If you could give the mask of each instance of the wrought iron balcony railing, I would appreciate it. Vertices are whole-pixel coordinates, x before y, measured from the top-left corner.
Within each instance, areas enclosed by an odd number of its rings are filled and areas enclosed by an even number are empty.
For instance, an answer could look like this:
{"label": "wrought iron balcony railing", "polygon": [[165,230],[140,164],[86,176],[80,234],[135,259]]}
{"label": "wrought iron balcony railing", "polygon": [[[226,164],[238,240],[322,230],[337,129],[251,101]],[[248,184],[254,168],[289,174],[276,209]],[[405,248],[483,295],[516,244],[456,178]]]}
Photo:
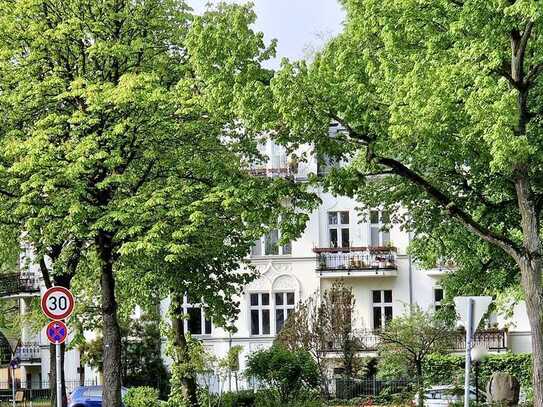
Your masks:
{"label": "wrought iron balcony railing", "polygon": [[[378,332],[367,330],[354,330],[348,337],[348,341],[344,339],[333,338],[322,345],[323,352],[341,352],[343,346],[347,345],[359,352],[374,352],[377,350],[380,340]],[[478,346],[486,348],[489,352],[499,352],[507,350],[506,330],[491,329],[489,330],[480,330],[476,332],[473,338],[473,346]],[[453,333],[450,351],[456,352],[465,351],[465,332],[461,331],[457,331]]]}
{"label": "wrought iron balcony railing", "polygon": [[16,352],[16,356],[20,359],[21,362],[37,362],[41,361],[41,348],[39,343],[30,342],[28,343],[23,343],[19,345]]}
{"label": "wrought iron balcony railing", "polygon": [[349,271],[356,270],[397,270],[396,257],[396,248],[392,247],[347,247],[345,248],[315,248],[314,251],[317,255],[317,271],[341,271],[345,270]]}
{"label": "wrought iron balcony railing", "polygon": [[0,274],[0,297],[4,297],[17,295],[25,293],[39,293],[39,279],[32,274],[28,273],[12,273],[8,274]]}

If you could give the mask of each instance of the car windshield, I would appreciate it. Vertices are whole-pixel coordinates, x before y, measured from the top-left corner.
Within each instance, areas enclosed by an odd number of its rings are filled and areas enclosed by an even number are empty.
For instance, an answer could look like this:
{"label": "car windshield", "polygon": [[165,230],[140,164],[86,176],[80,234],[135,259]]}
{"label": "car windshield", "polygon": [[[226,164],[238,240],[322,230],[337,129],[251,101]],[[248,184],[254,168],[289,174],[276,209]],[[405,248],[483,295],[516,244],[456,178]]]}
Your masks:
{"label": "car windshield", "polygon": [[82,391],[82,396],[86,398],[101,397],[102,395],[102,389],[100,388],[87,388],[89,389],[84,389],[83,393]]}

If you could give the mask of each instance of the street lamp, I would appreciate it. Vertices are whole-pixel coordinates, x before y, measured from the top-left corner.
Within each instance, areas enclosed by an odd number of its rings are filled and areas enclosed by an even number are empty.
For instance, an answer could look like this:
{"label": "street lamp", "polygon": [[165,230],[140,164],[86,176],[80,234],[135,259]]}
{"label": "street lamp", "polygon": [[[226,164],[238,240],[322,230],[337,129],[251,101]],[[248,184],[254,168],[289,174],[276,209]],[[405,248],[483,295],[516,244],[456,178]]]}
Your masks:
{"label": "street lamp", "polygon": [[479,405],[479,374],[480,362],[487,356],[488,352],[486,348],[482,346],[474,346],[471,350],[471,358],[474,363],[475,373],[475,385],[476,401],[476,405]]}

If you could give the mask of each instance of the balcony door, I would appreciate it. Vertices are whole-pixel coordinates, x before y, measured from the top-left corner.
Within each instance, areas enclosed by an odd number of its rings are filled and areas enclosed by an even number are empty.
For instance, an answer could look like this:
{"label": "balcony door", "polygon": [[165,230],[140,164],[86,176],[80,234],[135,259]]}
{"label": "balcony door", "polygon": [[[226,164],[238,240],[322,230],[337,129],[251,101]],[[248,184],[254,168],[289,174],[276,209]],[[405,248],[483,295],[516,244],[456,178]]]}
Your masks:
{"label": "balcony door", "polygon": [[332,248],[339,248],[337,247],[348,248],[350,245],[350,222],[349,211],[334,211],[332,212],[328,212],[328,231],[329,247]]}

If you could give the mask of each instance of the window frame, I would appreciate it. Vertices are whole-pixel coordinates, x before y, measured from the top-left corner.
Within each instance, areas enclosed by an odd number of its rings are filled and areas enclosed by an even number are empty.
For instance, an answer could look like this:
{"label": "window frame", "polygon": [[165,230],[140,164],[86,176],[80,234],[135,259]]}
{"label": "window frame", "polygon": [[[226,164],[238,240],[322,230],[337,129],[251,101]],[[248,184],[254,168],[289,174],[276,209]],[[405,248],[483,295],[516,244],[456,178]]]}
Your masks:
{"label": "window frame", "polygon": [[[388,321],[386,317],[386,308],[391,308],[391,320],[394,316],[393,297],[394,299],[393,289],[379,289],[377,290],[371,290],[371,315],[372,327],[374,331],[383,330],[385,327]],[[376,308],[380,308],[380,318],[381,322],[378,328],[375,323],[374,313]],[[380,302],[376,302],[374,298],[374,293],[379,291],[380,298]],[[390,302],[385,302],[385,292],[390,292]]]}
{"label": "window frame", "polygon": [[[249,325],[249,332],[250,336],[255,337],[267,337],[272,335],[272,300],[270,292],[266,291],[256,291],[248,293]],[[263,314],[264,309],[268,311],[269,319],[269,333],[263,333]],[[253,333],[252,311],[258,311],[258,333]],[[254,306],[251,302],[251,298],[253,294],[258,296],[258,304]],[[268,305],[263,305],[262,296],[268,293]]]}
{"label": "window frame", "polygon": [[[253,291],[247,293],[248,315],[248,321],[249,337],[275,337],[278,333],[276,316],[278,311],[283,311],[283,326],[287,319],[289,311],[295,312],[298,296],[295,289],[287,290]],[[270,333],[263,333],[263,310],[269,310],[269,320]],[[252,311],[258,311],[259,320],[258,323],[258,333],[253,333]],[[262,305],[262,295],[269,294],[269,305]],[[258,305],[251,305],[251,295],[258,295]],[[283,304],[278,305],[276,299],[276,294],[283,294]],[[294,300],[292,304],[287,304],[288,294],[293,294]]]}
{"label": "window frame", "polygon": [[[334,211],[326,211],[327,234],[328,246],[330,248],[349,248],[351,245],[351,214],[349,210],[338,210]],[[337,244],[335,247],[332,243],[331,234],[332,229],[336,231]],[[343,231],[347,230],[349,238],[345,245]],[[330,223],[332,213],[334,215],[335,215],[337,223]],[[347,223],[343,223],[342,216],[345,212],[347,215]]]}
{"label": "window frame", "polygon": [[[368,246],[373,247],[384,247],[391,243],[391,230],[383,228],[388,224],[385,222],[383,222],[383,215],[384,211],[377,209],[370,209],[368,215],[369,232],[368,237]],[[372,239],[372,231],[375,227],[378,228],[378,244],[374,246]],[[372,222],[372,212],[377,212],[378,219],[377,223]],[[388,233],[388,240],[384,240],[385,233]]]}
{"label": "window frame", "polygon": [[[189,318],[184,318],[183,322],[184,332],[189,333],[194,336],[209,336],[213,334],[213,323],[211,319],[206,318],[206,314],[205,305],[202,303],[193,303],[189,302],[189,297],[186,293],[183,297],[183,302],[182,306],[183,314],[190,317],[189,309],[200,309],[201,316],[200,314],[202,333],[193,333],[189,331]],[[207,328],[209,325],[209,333]]]}
{"label": "window frame", "polygon": [[[281,328],[284,327],[285,324],[289,315],[289,311],[294,312],[296,305],[296,295],[295,291],[284,290],[280,291],[274,291],[273,294],[274,308],[273,306],[274,313],[273,311],[274,321],[274,329],[275,335],[279,334],[280,330],[277,326],[277,312],[281,311],[283,315],[283,324]],[[277,304],[277,294],[281,294],[283,298],[283,304]],[[293,294],[293,300],[292,304],[288,304],[288,294]]]}
{"label": "window frame", "polygon": [[[435,286],[432,291],[433,295],[433,307],[435,312],[439,311],[443,306],[443,301],[445,294],[444,290],[443,288],[439,286]],[[436,297],[436,293],[437,291],[441,291],[441,300],[437,300]]]}
{"label": "window frame", "polygon": [[[251,248],[250,254],[252,257],[271,256],[292,256],[292,241],[282,245],[277,244],[277,254],[267,254],[267,238],[272,232],[277,231],[277,235],[278,237],[277,241],[281,241],[281,234],[280,230],[276,229],[272,229],[268,233],[256,240],[254,245]],[[254,249],[258,248],[258,250]]]}

